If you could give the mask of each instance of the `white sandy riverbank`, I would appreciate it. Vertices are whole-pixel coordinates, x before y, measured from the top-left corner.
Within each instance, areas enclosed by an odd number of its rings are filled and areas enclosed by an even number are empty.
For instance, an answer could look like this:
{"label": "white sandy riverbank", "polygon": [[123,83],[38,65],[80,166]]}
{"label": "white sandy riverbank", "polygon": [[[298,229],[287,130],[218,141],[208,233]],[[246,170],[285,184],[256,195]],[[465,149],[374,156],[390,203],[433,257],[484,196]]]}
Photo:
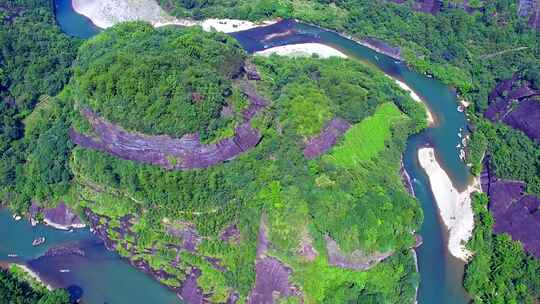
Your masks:
{"label": "white sandy riverbank", "polygon": [[261,23],[256,23],[242,20],[226,19],[209,19],[202,21],[196,21],[188,19],[178,19],[170,15],[160,7],[155,0],[72,0],[72,6],[76,12],[89,18],[93,24],[101,28],[107,28],[121,22],[130,21],[146,21],[157,27],[168,25],[190,26],[199,25],[206,31],[214,30],[227,33],[246,30],[256,27],[268,25],[277,21],[268,21]]}
{"label": "white sandy riverbank", "polygon": [[79,224],[63,225],[56,223],[50,221],[46,219],[43,220],[44,224],[45,224],[59,230],[63,230],[80,229],[84,228],[87,226],[83,223]]}
{"label": "white sandy riverbank", "polygon": [[420,164],[428,176],[432,191],[436,201],[442,220],[449,231],[448,248],[450,253],[454,256],[465,261],[471,256],[471,252],[466,249],[465,245],[472,235],[472,231],[474,227],[474,216],[471,204],[470,195],[476,191],[481,191],[479,180],[476,178],[464,191],[460,192],[454,187],[450,178],[438,162],[436,158],[434,149],[430,147],[425,147],[418,150],[418,157]]}
{"label": "white sandy riverbank", "polygon": [[315,54],[322,58],[336,57],[347,58],[347,55],[336,49],[326,45],[318,43],[303,43],[299,44],[294,44],[274,47],[261,51],[255,53],[256,55],[265,56],[269,56],[273,54],[282,56],[297,57],[309,57]]}
{"label": "white sandy riverbank", "polygon": [[427,114],[427,118],[428,126],[431,126],[430,127],[435,125],[435,120],[434,116],[427,105],[414,90],[413,90],[405,83],[393,77],[388,76],[391,78],[395,81],[398,86],[404,90],[409,92],[412,99],[420,103],[424,106],[425,109]]}
{"label": "white sandy riverbank", "polygon": [[13,265],[27,273],[33,280],[35,280],[44,286],[49,290],[53,290],[52,286],[51,286],[43,281],[36,272],[32,271],[30,268],[25,265],[21,264],[11,264]]}

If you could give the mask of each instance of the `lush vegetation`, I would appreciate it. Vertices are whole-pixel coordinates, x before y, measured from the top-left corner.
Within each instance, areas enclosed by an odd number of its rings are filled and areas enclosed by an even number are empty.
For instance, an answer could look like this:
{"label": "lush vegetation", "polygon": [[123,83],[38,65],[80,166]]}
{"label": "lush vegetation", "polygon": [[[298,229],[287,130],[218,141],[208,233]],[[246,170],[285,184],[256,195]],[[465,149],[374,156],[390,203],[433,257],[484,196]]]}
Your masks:
{"label": "lush vegetation", "polygon": [[[210,105],[213,112],[231,104],[235,118],[247,103],[234,77],[246,56],[227,36],[193,29],[164,28],[155,30],[145,23],[128,23],[108,30],[88,41],[81,47],[70,84],[56,97],[44,100],[25,120],[24,143],[29,145],[21,169],[27,176],[19,181],[18,200],[21,207],[32,199],[51,204],[61,199],[77,210],[88,208],[99,215],[108,217],[109,237],[123,245],[118,247],[120,254],[147,261],[154,269],[162,269],[175,276],[162,281],[166,285],[179,286],[192,265],[203,271],[198,283],[214,302],[223,301],[233,288],[246,297],[256,278],[253,267],[261,215],[266,218],[272,249],[270,253],[294,269],[293,281],[305,290],[305,299],[309,302],[378,301],[398,303],[411,301],[418,281],[413,259],[408,249],[415,241],[413,233],[420,225],[423,216],[418,204],[405,190],[399,176],[400,156],[409,135],[425,127],[425,111],[383,74],[361,63],[337,58],[322,60],[315,58],[249,58],[257,66],[263,80],[256,83],[258,92],[272,102],[271,106],[256,117],[252,124],[263,133],[263,140],[256,148],[232,161],[202,170],[171,172],[154,166],[138,164],[95,151],[72,146],[67,135],[70,124],[79,131],[88,133],[92,130],[79,112],[81,106],[87,106],[125,127],[148,133],[187,132],[181,124],[168,128],[155,122],[156,114],[146,97],[136,97],[147,91],[159,104],[194,106],[195,111],[171,111],[177,122],[200,118],[201,128],[194,127],[188,130],[203,133],[215,126],[224,129],[219,117],[197,112],[197,105],[184,98],[186,94],[214,90],[216,102]],[[329,264],[324,238],[326,234],[336,240],[345,253],[360,249],[367,255],[377,252],[394,252],[393,257],[366,272],[340,269]],[[306,139],[318,133],[327,122],[337,115],[353,125],[340,144],[328,155],[309,161],[301,153]],[[203,238],[196,252],[180,251],[180,262],[175,268],[171,265],[183,240],[166,232],[171,228],[182,229],[189,222]],[[159,63],[172,53],[181,58],[178,69],[168,65],[166,70],[154,74],[141,62],[126,58],[128,53],[134,53]],[[218,236],[229,224],[237,224],[241,234],[239,244],[222,241]],[[319,254],[312,263],[298,254],[298,245],[308,239]],[[131,229],[137,236],[119,234],[117,230],[124,215],[135,215],[136,219]],[[141,110],[138,117],[123,117],[112,108],[117,107],[134,108]],[[170,95],[158,90],[167,84],[164,73],[170,73],[176,89]],[[188,65],[204,68],[207,74],[184,73]],[[227,271],[219,271],[205,257],[218,258]],[[212,90],[209,79],[219,79],[222,86]],[[314,110],[306,115],[306,109]]]}
{"label": "lush vegetation", "polygon": [[527,185],[527,192],[540,196],[540,147],[530,139],[523,133],[503,124],[492,124],[479,119],[476,125],[477,134],[472,138],[475,145],[471,151],[480,151],[488,153],[492,156],[491,160],[491,164],[496,176],[514,180],[526,181]]}
{"label": "lush vegetation", "polygon": [[0,303],[5,304],[66,304],[70,303],[70,298],[68,293],[62,289],[58,289],[51,291],[47,290],[42,284],[32,279],[22,270],[16,266],[11,266],[9,270],[0,269]]}
{"label": "lush vegetation", "polygon": [[465,287],[477,303],[536,303],[540,297],[540,278],[538,274],[540,270],[540,261],[526,254],[518,241],[513,241],[507,234],[493,235],[492,228],[494,220],[487,208],[487,196],[483,194],[476,194],[473,198],[473,207],[475,214],[475,227],[472,238],[467,246],[475,253],[474,257],[467,267],[464,283]]}
{"label": "lush vegetation", "polygon": [[[460,96],[474,104],[468,111],[476,123],[481,124],[482,113],[487,107],[489,92],[494,88],[497,81],[510,78],[514,73],[519,73],[523,79],[531,82],[536,88],[540,88],[540,51],[537,32],[526,25],[527,20],[517,15],[518,5],[516,1],[501,0],[491,1],[469,1],[470,7],[481,8],[470,15],[460,8],[452,9],[448,8],[449,3],[458,3],[462,1],[445,1],[445,8],[435,16],[429,14],[412,11],[408,5],[399,5],[390,1],[348,0],[329,3],[325,0],[249,1],[198,1],[160,0],[161,5],[176,15],[200,18],[212,16],[246,19],[264,19],[278,17],[295,18],[360,37],[377,37],[401,48],[407,63],[419,72],[430,74],[450,85],[456,87]],[[479,174],[481,166],[481,158],[487,150],[492,154],[496,153],[496,147],[486,146],[485,142],[497,141],[509,148],[505,158],[499,153],[501,163],[505,163],[506,169],[497,170],[503,178],[515,178],[520,166],[538,168],[535,161],[524,164],[515,161],[508,155],[519,154],[523,145],[533,146],[532,155],[538,155],[539,148],[533,141],[524,138],[521,145],[513,145],[509,136],[498,136],[502,129],[495,126],[496,131],[484,133],[485,128],[474,133],[469,161],[473,164],[473,172]],[[537,185],[528,189],[538,189]],[[530,170],[537,175],[538,171]]]}
{"label": "lush vegetation", "polygon": [[[238,74],[245,55],[240,46],[229,36],[216,33],[200,34],[198,28],[180,32],[172,28],[155,33],[151,25],[134,24],[109,31],[91,39],[80,48],[77,63],[74,69],[77,101],[91,108],[110,121],[119,124],[125,128],[149,134],[168,134],[178,138],[187,133],[199,133],[204,138],[224,123],[220,119],[221,109],[232,95],[231,76]],[[138,38],[127,40],[122,38],[129,34]]]}
{"label": "lush vegetation", "polygon": [[[29,139],[25,138],[24,120],[41,100],[46,105],[48,95],[56,95],[68,81],[71,73],[69,67],[74,59],[79,42],[69,38],[60,31],[55,22],[52,3],[45,0],[27,0],[23,1],[10,1],[0,4],[0,158],[0,189],[1,201],[9,203],[14,209],[25,210],[30,198],[26,193],[32,193],[35,185],[40,193],[48,192],[47,184],[66,182],[65,170],[60,170],[36,166],[31,170],[41,175],[30,184],[26,185],[28,175],[24,172],[29,152],[35,156],[29,158],[39,159],[40,157],[53,158],[62,157],[57,155],[63,148],[57,145],[67,145],[64,135],[62,143],[48,140],[66,132],[65,126],[58,126],[42,134],[38,146],[34,145],[36,138]],[[50,124],[35,127],[46,129]]]}

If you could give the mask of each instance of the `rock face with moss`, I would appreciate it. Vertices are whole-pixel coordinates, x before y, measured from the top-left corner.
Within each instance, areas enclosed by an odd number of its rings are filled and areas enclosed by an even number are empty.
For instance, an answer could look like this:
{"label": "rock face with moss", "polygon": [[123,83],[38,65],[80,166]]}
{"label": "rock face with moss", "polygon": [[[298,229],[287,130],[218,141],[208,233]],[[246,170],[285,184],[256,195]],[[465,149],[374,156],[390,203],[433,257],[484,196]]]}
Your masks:
{"label": "rock face with moss", "polygon": [[500,81],[490,94],[489,99],[490,106],[485,113],[486,118],[494,122],[503,122],[514,128],[521,130],[537,143],[540,143],[540,89],[534,87],[533,83],[516,74],[511,78]]}
{"label": "rock face with moss", "polygon": [[105,242],[107,248],[115,251],[174,291],[187,303],[276,303],[280,301],[314,303],[377,299],[390,303],[411,302],[419,279],[409,248],[417,244],[415,235],[422,218],[421,208],[401,183],[400,162],[407,137],[425,126],[425,111],[404,92],[381,73],[361,63],[340,58],[320,59],[313,58],[249,57],[232,37],[216,33],[204,33],[200,29],[154,28],[146,23],[126,23],[111,28],[84,43],[73,66],[74,74],[68,86],[32,119],[65,126],[63,139],[70,143],[64,163],[71,177],[69,194],[64,196],[67,207],[83,212],[90,226]]}

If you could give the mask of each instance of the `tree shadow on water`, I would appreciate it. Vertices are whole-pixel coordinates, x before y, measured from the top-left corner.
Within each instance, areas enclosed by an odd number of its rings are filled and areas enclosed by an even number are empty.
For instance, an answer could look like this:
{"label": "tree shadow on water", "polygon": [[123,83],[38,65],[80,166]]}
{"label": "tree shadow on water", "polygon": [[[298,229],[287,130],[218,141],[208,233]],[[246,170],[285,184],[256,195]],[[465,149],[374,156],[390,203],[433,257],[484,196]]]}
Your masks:
{"label": "tree shadow on water", "polygon": [[71,285],[66,288],[70,296],[70,299],[71,303],[78,303],[78,302],[82,297],[84,293],[84,291],[81,286],[75,285]]}

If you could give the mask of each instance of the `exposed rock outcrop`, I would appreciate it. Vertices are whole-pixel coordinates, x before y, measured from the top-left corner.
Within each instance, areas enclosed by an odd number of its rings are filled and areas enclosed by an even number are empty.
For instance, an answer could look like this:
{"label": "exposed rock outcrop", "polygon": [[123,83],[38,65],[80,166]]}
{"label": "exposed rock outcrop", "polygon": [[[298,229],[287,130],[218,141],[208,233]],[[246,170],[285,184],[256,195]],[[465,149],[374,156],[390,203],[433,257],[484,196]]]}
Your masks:
{"label": "exposed rock outcrop", "polygon": [[325,237],[326,244],[326,248],[328,253],[329,264],[339,267],[344,268],[356,270],[366,270],[371,268],[380,262],[389,257],[393,254],[393,251],[383,252],[376,252],[371,254],[367,254],[359,249],[355,250],[349,254],[342,251],[338,243],[329,236],[327,234]]}
{"label": "exposed rock outcrop", "polygon": [[519,0],[519,7],[518,12],[519,16],[524,17],[529,17],[528,22],[529,26],[533,28],[540,29],[540,0]]}
{"label": "exposed rock outcrop", "polygon": [[240,232],[236,224],[231,224],[221,233],[220,238],[223,241],[232,243],[236,243],[240,241]]}
{"label": "exposed rock outcrop", "polygon": [[403,61],[404,59],[401,54],[401,48],[397,47],[391,45],[382,40],[372,37],[366,37],[359,41],[362,45],[366,46],[378,52],[386,55],[396,60]]}
{"label": "exposed rock outcrop", "polygon": [[515,74],[512,78],[500,81],[492,91],[489,96],[489,107],[484,115],[488,119],[494,122],[503,122],[514,128],[519,129],[536,142],[540,144],[540,101],[535,99],[540,99],[540,90],[534,89],[528,81],[520,79],[519,75]]}
{"label": "exposed rock outcrop", "polygon": [[301,296],[300,291],[288,280],[292,270],[284,265],[276,258],[267,256],[268,251],[270,244],[267,234],[267,229],[264,218],[262,216],[259,232],[257,248],[256,273],[256,279],[255,284],[248,298],[247,304],[258,304],[262,303],[269,304],[276,303],[277,298],[282,298],[294,296]]}
{"label": "exposed rock outcrop", "polygon": [[317,157],[327,152],[336,144],[338,140],[351,126],[348,122],[338,117],[334,117],[321,131],[320,134],[308,140],[307,144],[303,151],[304,155],[307,159],[312,159]]}
{"label": "exposed rock outcrop", "polygon": [[196,252],[198,245],[201,243],[202,239],[198,233],[193,226],[189,223],[182,223],[179,225],[166,225],[166,233],[182,240],[182,249],[191,252]]}
{"label": "exposed rock outcrop", "polygon": [[540,259],[540,236],[537,232],[538,227],[540,227],[540,198],[534,195],[526,194],[524,190],[527,185],[523,182],[498,179],[491,171],[488,155],[484,163],[484,169],[482,173],[482,189],[489,194],[489,209],[495,220],[493,228],[495,233],[507,233],[511,235],[512,239],[521,241],[526,251]]}
{"label": "exposed rock outcrop", "polygon": [[409,175],[404,166],[403,159],[401,161],[400,174],[401,180],[405,188],[410,195],[414,197],[415,195],[414,190],[411,179]]}
{"label": "exposed rock outcrop", "polygon": [[74,228],[84,228],[85,225],[78,216],[74,213],[66,206],[64,202],[60,202],[57,207],[53,208],[43,209],[42,211],[43,215],[43,219],[45,223],[55,228],[64,230],[68,230]]}
{"label": "exposed rock outcrop", "polygon": [[83,147],[108,153],[123,159],[160,166],[170,170],[185,170],[209,167],[232,159],[250,150],[258,144],[262,136],[258,130],[251,127],[251,119],[270,103],[257,94],[253,85],[249,82],[239,81],[239,85],[250,102],[248,108],[242,112],[243,122],[236,129],[233,137],[225,138],[214,144],[202,144],[197,134],[187,134],[180,138],[172,138],[168,136],[151,136],[128,131],[100,117],[89,108],[83,108],[81,112],[90,123],[94,132],[93,136],[79,133],[71,128],[69,132],[70,138],[72,142]]}
{"label": "exposed rock outcrop", "polygon": [[[443,2],[439,0],[415,0],[414,4],[413,2],[412,8],[416,11],[422,12],[424,13],[435,14],[439,12],[442,8],[443,6]],[[406,0],[390,0],[395,3],[402,4],[406,3]]]}

